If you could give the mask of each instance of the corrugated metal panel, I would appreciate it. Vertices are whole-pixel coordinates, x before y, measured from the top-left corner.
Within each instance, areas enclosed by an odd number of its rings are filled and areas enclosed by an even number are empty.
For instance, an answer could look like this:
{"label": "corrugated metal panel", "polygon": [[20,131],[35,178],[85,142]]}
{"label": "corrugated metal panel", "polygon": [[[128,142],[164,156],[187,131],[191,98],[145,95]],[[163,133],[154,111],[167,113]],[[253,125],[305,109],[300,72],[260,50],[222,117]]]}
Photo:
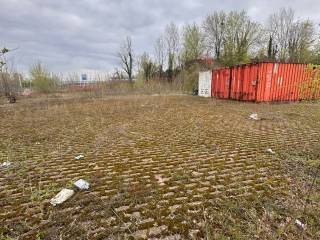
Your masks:
{"label": "corrugated metal panel", "polygon": [[225,69],[221,69],[213,70],[212,77],[212,96],[217,98],[228,99],[229,97],[230,77],[230,69],[228,68],[223,68]]}
{"label": "corrugated metal panel", "polygon": [[308,79],[305,70],[307,66],[306,64],[297,64],[275,63],[260,63],[258,71],[258,85],[256,101],[259,102],[284,101],[297,101],[301,99],[300,88],[301,90],[301,84]]}
{"label": "corrugated metal panel", "polygon": [[[212,76],[212,96],[219,98],[226,98],[238,100],[262,102],[281,101],[297,101],[303,99],[313,99],[320,98],[320,86],[310,87],[312,72],[306,72],[307,64],[268,63],[260,63],[258,64],[252,64],[236,66],[229,68],[214,70]],[[308,84],[302,92],[302,85],[305,85]]]}
{"label": "corrugated metal panel", "polygon": [[231,99],[240,100],[241,88],[242,75],[241,66],[231,67],[231,80],[230,97]]}
{"label": "corrugated metal panel", "polygon": [[198,92],[199,96],[206,97],[211,97],[211,89],[212,75],[212,71],[208,71],[206,72],[200,72],[199,75],[198,88]]}
{"label": "corrugated metal panel", "polygon": [[246,65],[243,70],[244,71],[243,78],[244,76],[243,83],[243,87],[242,100],[251,101],[255,101],[256,99],[257,88],[258,74],[258,65],[250,65],[252,66]]}
{"label": "corrugated metal panel", "polygon": [[260,87],[258,90],[259,94],[257,95],[260,97],[255,100],[257,101],[269,101],[270,99],[271,90],[272,80],[274,65],[273,63],[267,63],[259,66],[258,83],[258,84]]}
{"label": "corrugated metal panel", "polygon": [[305,72],[306,64],[296,64],[274,63],[262,63],[259,67],[259,85],[257,97],[256,101],[263,101],[267,102],[274,101],[296,101],[301,99],[300,92],[301,85],[306,79]]}
{"label": "corrugated metal panel", "polygon": [[258,66],[259,65],[256,64],[252,65],[247,65],[232,67],[231,70],[231,76],[232,82],[231,80],[230,97],[231,99],[240,100],[251,101],[255,101],[256,99],[258,79]]}

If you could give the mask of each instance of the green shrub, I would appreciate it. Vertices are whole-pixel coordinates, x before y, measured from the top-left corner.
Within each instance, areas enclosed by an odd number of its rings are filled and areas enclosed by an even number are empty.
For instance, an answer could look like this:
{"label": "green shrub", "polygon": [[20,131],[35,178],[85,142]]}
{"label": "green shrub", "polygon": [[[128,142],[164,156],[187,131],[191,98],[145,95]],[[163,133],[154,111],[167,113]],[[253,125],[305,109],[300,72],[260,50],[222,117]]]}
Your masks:
{"label": "green shrub", "polygon": [[319,98],[320,96],[320,65],[309,64],[305,70],[308,77],[307,81],[305,81],[299,85],[300,89],[301,98],[304,100],[314,100]]}
{"label": "green shrub", "polygon": [[40,64],[42,63],[38,63],[31,67],[30,72],[33,87],[36,91],[46,93],[55,91],[58,85],[58,80],[56,76],[52,76],[45,67]]}
{"label": "green shrub", "polygon": [[195,87],[196,89],[198,85],[198,81],[199,71],[201,71],[201,66],[197,65],[199,64],[194,64],[192,65],[187,67],[181,70],[175,79],[175,82],[180,83],[180,84],[185,92],[191,93],[192,92]]}

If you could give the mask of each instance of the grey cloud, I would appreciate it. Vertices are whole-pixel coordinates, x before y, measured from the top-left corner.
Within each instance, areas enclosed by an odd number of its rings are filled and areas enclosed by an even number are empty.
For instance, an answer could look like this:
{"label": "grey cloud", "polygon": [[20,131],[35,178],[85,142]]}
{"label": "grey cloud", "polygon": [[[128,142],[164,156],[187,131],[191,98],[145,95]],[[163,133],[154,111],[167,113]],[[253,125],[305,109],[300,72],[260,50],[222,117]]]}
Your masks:
{"label": "grey cloud", "polygon": [[11,54],[17,68],[26,72],[31,64],[40,60],[52,71],[61,72],[79,71],[83,69],[111,70],[118,64],[118,60],[115,56],[121,42],[128,35],[132,36],[136,54],[146,51],[152,52],[154,41],[162,32],[167,24],[172,21],[181,26],[186,23],[196,22],[200,23],[207,14],[216,10],[246,10],[253,19],[263,22],[267,19],[269,14],[283,7],[292,7],[296,12],[298,16],[320,22],[318,14],[320,10],[320,3],[316,0],[297,1],[277,0],[264,1],[248,0],[237,1],[227,0],[222,1],[204,0],[161,0],[71,0],[67,1],[59,0],[54,1],[48,0],[2,0],[0,11],[0,46],[4,45],[12,48],[19,47],[19,49]]}

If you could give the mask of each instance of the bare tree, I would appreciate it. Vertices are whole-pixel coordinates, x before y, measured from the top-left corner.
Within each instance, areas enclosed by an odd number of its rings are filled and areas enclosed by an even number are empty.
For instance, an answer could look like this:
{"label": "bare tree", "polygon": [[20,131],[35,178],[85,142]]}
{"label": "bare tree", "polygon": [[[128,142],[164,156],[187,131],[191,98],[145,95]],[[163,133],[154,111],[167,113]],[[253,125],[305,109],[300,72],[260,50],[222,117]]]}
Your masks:
{"label": "bare tree", "polygon": [[[170,24],[166,26],[164,37],[166,45],[168,62],[172,62],[172,68],[174,68],[177,63],[178,59],[179,51],[180,38],[179,31],[178,27],[173,23],[170,23]],[[169,65],[168,68],[170,67]]]}
{"label": "bare tree", "polygon": [[246,63],[250,61],[249,53],[253,50],[255,45],[260,41],[259,39],[261,36],[261,31],[260,24],[256,22],[251,20],[248,16],[245,11],[237,12],[238,11],[233,11],[228,14],[227,19],[225,25],[225,36],[223,42],[223,57],[222,61],[227,65],[231,65],[241,63]]}
{"label": "bare tree", "polygon": [[288,56],[288,48],[290,33],[291,32],[294,25],[294,12],[293,10],[289,8],[289,9],[282,8],[279,12],[272,14],[269,19],[269,29],[271,33],[271,37],[273,38],[274,43],[278,49],[279,59],[281,61],[286,61],[286,60]]}
{"label": "bare tree", "polygon": [[267,58],[269,60],[275,60],[276,58],[277,51],[278,51],[276,46],[273,43],[273,39],[271,35],[270,34],[268,43]]}
{"label": "bare tree", "polygon": [[250,60],[249,53],[254,50],[255,45],[260,42],[261,32],[260,24],[250,19],[245,11],[237,12],[239,11],[232,11],[228,13],[222,12],[215,12],[211,15],[207,16],[203,24],[205,43],[206,48],[208,52],[213,52],[213,54],[219,62],[229,65],[240,63],[245,63]]}
{"label": "bare tree", "polygon": [[117,68],[115,68],[113,73],[111,75],[111,79],[116,80],[122,80],[124,78],[123,73],[122,71]]}
{"label": "bare tree", "polygon": [[311,59],[312,62],[316,64],[320,64],[320,40],[319,35],[318,37],[315,43],[314,43]]}
{"label": "bare tree", "polygon": [[168,60],[166,73],[169,83],[173,80],[174,71],[177,66],[180,62],[179,53],[179,47],[180,41],[179,30],[177,26],[173,23],[171,22],[170,24],[166,26],[164,36],[166,47],[167,57],[166,55],[167,62]]}
{"label": "bare tree", "polygon": [[8,70],[6,57],[5,56],[10,50],[4,47],[5,48],[0,49],[0,95],[2,94],[6,96],[11,104],[16,102],[16,94],[20,85],[21,75],[16,73],[10,73]]}
{"label": "bare tree", "polygon": [[10,50],[5,47],[1,49],[0,50],[0,72],[4,72],[2,71],[4,70],[6,65],[6,61],[5,56]]}
{"label": "bare tree", "polygon": [[160,36],[156,41],[154,47],[155,62],[158,66],[158,74],[160,79],[162,76],[162,75],[164,64],[166,54],[165,51],[166,51],[165,46],[165,42],[163,36]]}
{"label": "bare tree", "polygon": [[208,52],[213,52],[213,54],[217,60],[219,60],[223,47],[225,36],[225,27],[227,16],[226,12],[221,11],[219,12],[215,12],[211,15],[207,16],[203,23],[204,34],[205,46]]}
{"label": "bare tree", "polygon": [[156,66],[152,60],[147,53],[143,53],[139,60],[140,66],[140,70],[143,74],[144,80],[147,82],[153,77],[156,71]]}
{"label": "bare tree", "polygon": [[278,48],[278,59],[281,61],[297,62],[301,62],[306,61],[308,57],[307,55],[311,55],[310,50],[311,46],[314,41],[315,30],[314,29],[314,25],[311,21],[307,20],[301,21],[295,19],[295,15],[294,11],[290,8],[288,9],[282,8],[279,12],[272,14],[269,19],[269,30],[274,41],[275,46]]}
{"label": "bare tree", "polygon": [[129,81],[132,82],[133,76],[133,56],[132,41],[130,37],[127,37],[125,41],[123,43],[120,48],[120,50],[118,53],[118,57],[120,58],[121,62],[121,66],[123,70],[128,76]]}
{"label": "bare tree", "polygon": [[165,56],[165,43],[163,37],[164,36],[160,36],[156,41],[154,46],[155,60],[158,65],[162,65],[164,64]]}
{"label": "bare tree", "polygon": [[314,41],[314,26],[312,22],[307,20],[308,21],[299,21],[294,24],[292,29],[291,29],[289,38],[288,47],[289,62],[305,62],[309,60],[311,56],[311,51],[310,47]]}

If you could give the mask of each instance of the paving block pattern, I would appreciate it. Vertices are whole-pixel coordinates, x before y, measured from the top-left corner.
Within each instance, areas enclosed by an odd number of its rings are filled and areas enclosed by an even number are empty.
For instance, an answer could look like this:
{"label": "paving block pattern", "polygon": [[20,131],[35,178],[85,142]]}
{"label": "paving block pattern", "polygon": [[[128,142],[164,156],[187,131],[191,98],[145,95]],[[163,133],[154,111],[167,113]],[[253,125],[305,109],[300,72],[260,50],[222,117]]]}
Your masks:
{"label": "paving block pattern", "polygon": [[[320,104],[299,103],[275,105],[265,104],[256,104],[214,100],[188,96],[143,96],[141,97],[112,97],[92,100],[82,99],[36,101],[26,100],[15,105],[0,107],[0,162],[11,161],[12,165],[6,168],[0,167],[0,225],[12,234],[17,234],[23,239],[32,239],[40,230],[52,236],[72,232],[74,237],[93,239],[171,239],[202,238],[204,229],[202,214],[213,199],[244,198],[251,195],[285,188],[288,182],[287,176],[279,164],[277,153],[296,148],[310,147],[320,144]],[[50,199],[63,188],[72,188],[74,180],[84,179],[90,183],[90,189],[86,191],[77,191],[73,197],[60,206],[53,207],[49,203]],[[251,113],[258,113],[262,120],[256,121],[248,119]],[[75,156],[84,154],[84,159],[75,160]],[[270,147],[277,154],[271,154],[267,151]]]}

